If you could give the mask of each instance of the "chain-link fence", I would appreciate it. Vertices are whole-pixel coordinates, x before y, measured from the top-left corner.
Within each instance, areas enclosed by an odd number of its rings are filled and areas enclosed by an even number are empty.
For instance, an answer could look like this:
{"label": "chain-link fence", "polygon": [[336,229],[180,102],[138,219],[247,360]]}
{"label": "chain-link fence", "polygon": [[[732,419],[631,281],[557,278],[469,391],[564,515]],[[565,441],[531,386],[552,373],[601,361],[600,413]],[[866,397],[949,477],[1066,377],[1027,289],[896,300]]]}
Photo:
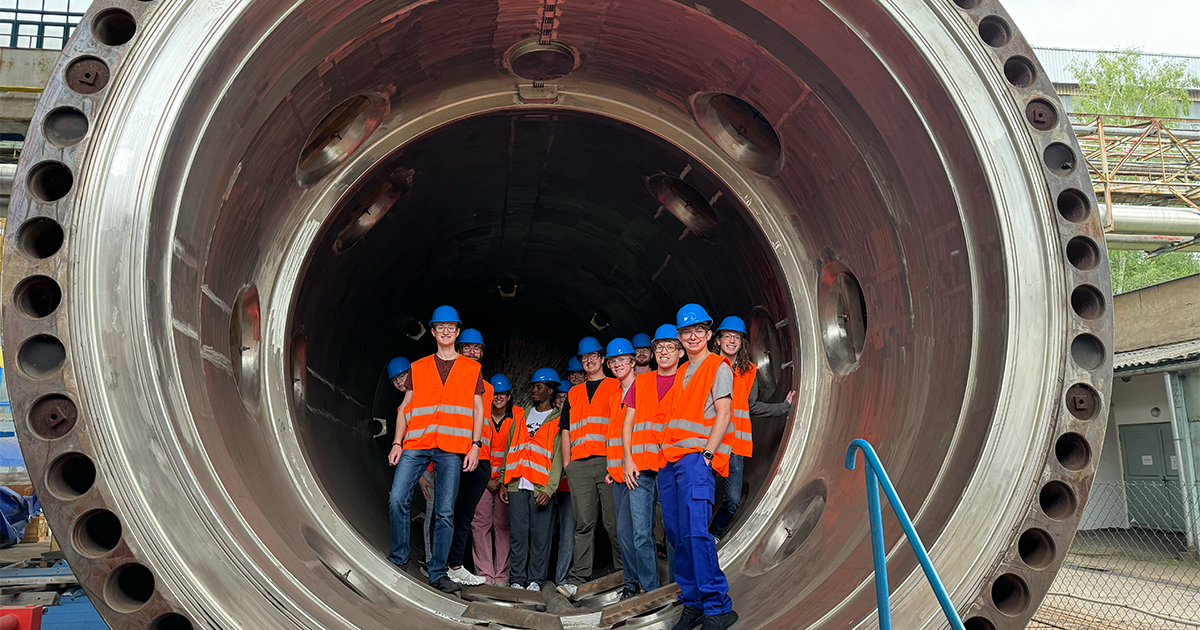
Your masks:
{"label": "chain-link fence", "polygon": [[1079,530],[1049,593],[1029,629],[1094,630],[1144,630],[1149,629],[1180,630],[1200,628],[1200,557],[1195,544],[1200,519],[1196,515],[1200,486],[1181,487],[1178,481],[1095,482]]}

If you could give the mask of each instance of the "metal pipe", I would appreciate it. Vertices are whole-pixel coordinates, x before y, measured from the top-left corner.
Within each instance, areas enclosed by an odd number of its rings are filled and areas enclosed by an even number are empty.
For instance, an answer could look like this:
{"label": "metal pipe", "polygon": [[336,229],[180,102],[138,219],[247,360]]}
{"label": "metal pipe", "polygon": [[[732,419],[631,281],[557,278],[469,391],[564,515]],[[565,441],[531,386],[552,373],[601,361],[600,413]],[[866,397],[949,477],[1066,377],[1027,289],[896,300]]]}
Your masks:
{"label": "metal pipe", "polygon": [[1117,205],[1113,207],[1113,217],[1114,233],[1126,235],[1157,235],[1193,237],[1200,233],[1200,212],[1189,208],[1148,206]]}
{"label": "metal pipe", "polygon": [[8,212],[9,202],[17,168],[16,164],[0,164],[0,217],[6,217]]}
{"label": "metal pipe", "polygon": [[1197,540],[1192,517],[1193,511],[1191,503],[1191,498],[1187,490],[1191,481],[1185,473],[1187,467],[1183,454],[1184,450],[1180,434],[1178,409],[1175,398],[1175,390],[1171,372],[1163,372],[1163,374],[1171,420],[1172,438],[1179,471],[1180,492],[1184,510],[1187,515],[1186,522],[1186,534],[1189,546],[1193,548],[1197,547]]}
{"label": "metal pipe", "polygon": [[[1188,239],[1172,236],[1146,235],[1132,235],[1112,233],[1106,233],[1105,238],[1109,250],[1130,251],[1145,251],[1149,252],[1174,245]],[[1186,252],[1200,252],[1200,243],[1182,248],[1175,251]]]}
{"label": "metal pipe", "polygon": [[[1104,132],[1105,136],[1128,137],[1141,137],[1145,132],[1145,128],[1141,127],[1112,127],[1105,125]],[[1196,130],[1170,129],[1171,135],[1180,140],[1200,140],[1200,130]],[[1076,136],[1088,136],[1097,134],[1097,129],[1096,125],[1072,125]]]}

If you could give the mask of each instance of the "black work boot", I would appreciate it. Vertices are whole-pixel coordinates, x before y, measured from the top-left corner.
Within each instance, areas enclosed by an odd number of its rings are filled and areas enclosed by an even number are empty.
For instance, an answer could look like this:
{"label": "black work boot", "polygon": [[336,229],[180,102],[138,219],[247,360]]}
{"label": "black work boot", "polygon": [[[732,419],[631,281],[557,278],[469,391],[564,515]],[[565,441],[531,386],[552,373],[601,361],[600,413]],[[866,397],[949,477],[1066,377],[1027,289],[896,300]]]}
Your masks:
{"label": "black work boot", "polygon": [[436,581],[431,583],[431,586],[444,593],[449,594],[453,594],[461,592],[462,589],[460,585],[456,583],[447,576],[443,576]]}
{"label": "black work boot", "polygon": [[703,610],[684,605],[681,615],[677,623],[673,626],[671,630],[692,630],[701,623],[701,620],[704,619]]}
{"label": "black work boot", "polygon": [[726,630],[735,624],[739,617],[737,613],[732,611],[718,615],[704,615],[700,630]]}

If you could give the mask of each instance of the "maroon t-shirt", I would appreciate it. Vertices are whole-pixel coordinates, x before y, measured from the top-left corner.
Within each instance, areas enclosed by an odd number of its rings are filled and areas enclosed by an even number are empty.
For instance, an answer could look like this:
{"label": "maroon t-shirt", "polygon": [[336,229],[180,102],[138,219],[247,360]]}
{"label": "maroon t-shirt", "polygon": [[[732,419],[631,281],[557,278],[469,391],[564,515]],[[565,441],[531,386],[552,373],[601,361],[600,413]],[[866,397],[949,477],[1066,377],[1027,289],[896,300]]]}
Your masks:
{"label": "maroon t-shirt", "polygon": [[[445,384],[451,371],[456,359],[446,360],[442,359],[435,354],[434,357],[436,366],[443,385]],[[485,393],[484,382],[482,378],[482,372],[480,372],[479,378],[476,387],[475,395],[482,395]]]}
{"label": "maroon t-shirt", "polygon": [[[661,401],[673,385],[678,373],[666,376],[660,374],[656,374],[656,379],[658,398]],[[623,401],[625,405],[630,408],[636,408],[635,402],[636,398],[636,381],[630,387]]]}

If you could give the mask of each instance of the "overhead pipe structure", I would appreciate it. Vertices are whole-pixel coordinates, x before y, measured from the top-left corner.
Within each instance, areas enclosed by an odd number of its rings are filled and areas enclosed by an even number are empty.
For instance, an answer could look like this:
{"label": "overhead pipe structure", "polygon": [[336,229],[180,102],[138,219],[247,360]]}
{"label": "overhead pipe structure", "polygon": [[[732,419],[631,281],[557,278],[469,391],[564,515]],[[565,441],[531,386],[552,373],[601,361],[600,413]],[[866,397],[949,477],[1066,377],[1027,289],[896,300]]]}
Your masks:
{"label": "overhead pipe structure", "polygon": [[[381,374],[387,358],[430,353],[426,321],[434,305],[451,302],[488,340],[485,369],[518,380],[540,365],[561,366],[578,337],[651,331],[686,301],[745,316],[765,398],[799,392],[791,417],[756,423],[747,500],[719,551],[744,628],[870,628],[877,625],[863,479],[844,469],[845,446],[858,437],[874,444],[969,629],[1023,629],[1055,576],[1080,518],[1103,442],[1113,349],[1109,271],[1096,200],[1069,121],[1026,41],[994,0],[506,0],[103,1],[95,3],[68,44],[38,107],[16,174],[3,268],[4,334],[14,418],[32,478],[73,570],[112,628],[505,628],[668,628],[680,609],[599,595],[579,608],[448,598],[388,563],[387,450],[397,400]],[[884,520],[894,620],[902,628],[943,628],[940,610],[894,520]]]}

